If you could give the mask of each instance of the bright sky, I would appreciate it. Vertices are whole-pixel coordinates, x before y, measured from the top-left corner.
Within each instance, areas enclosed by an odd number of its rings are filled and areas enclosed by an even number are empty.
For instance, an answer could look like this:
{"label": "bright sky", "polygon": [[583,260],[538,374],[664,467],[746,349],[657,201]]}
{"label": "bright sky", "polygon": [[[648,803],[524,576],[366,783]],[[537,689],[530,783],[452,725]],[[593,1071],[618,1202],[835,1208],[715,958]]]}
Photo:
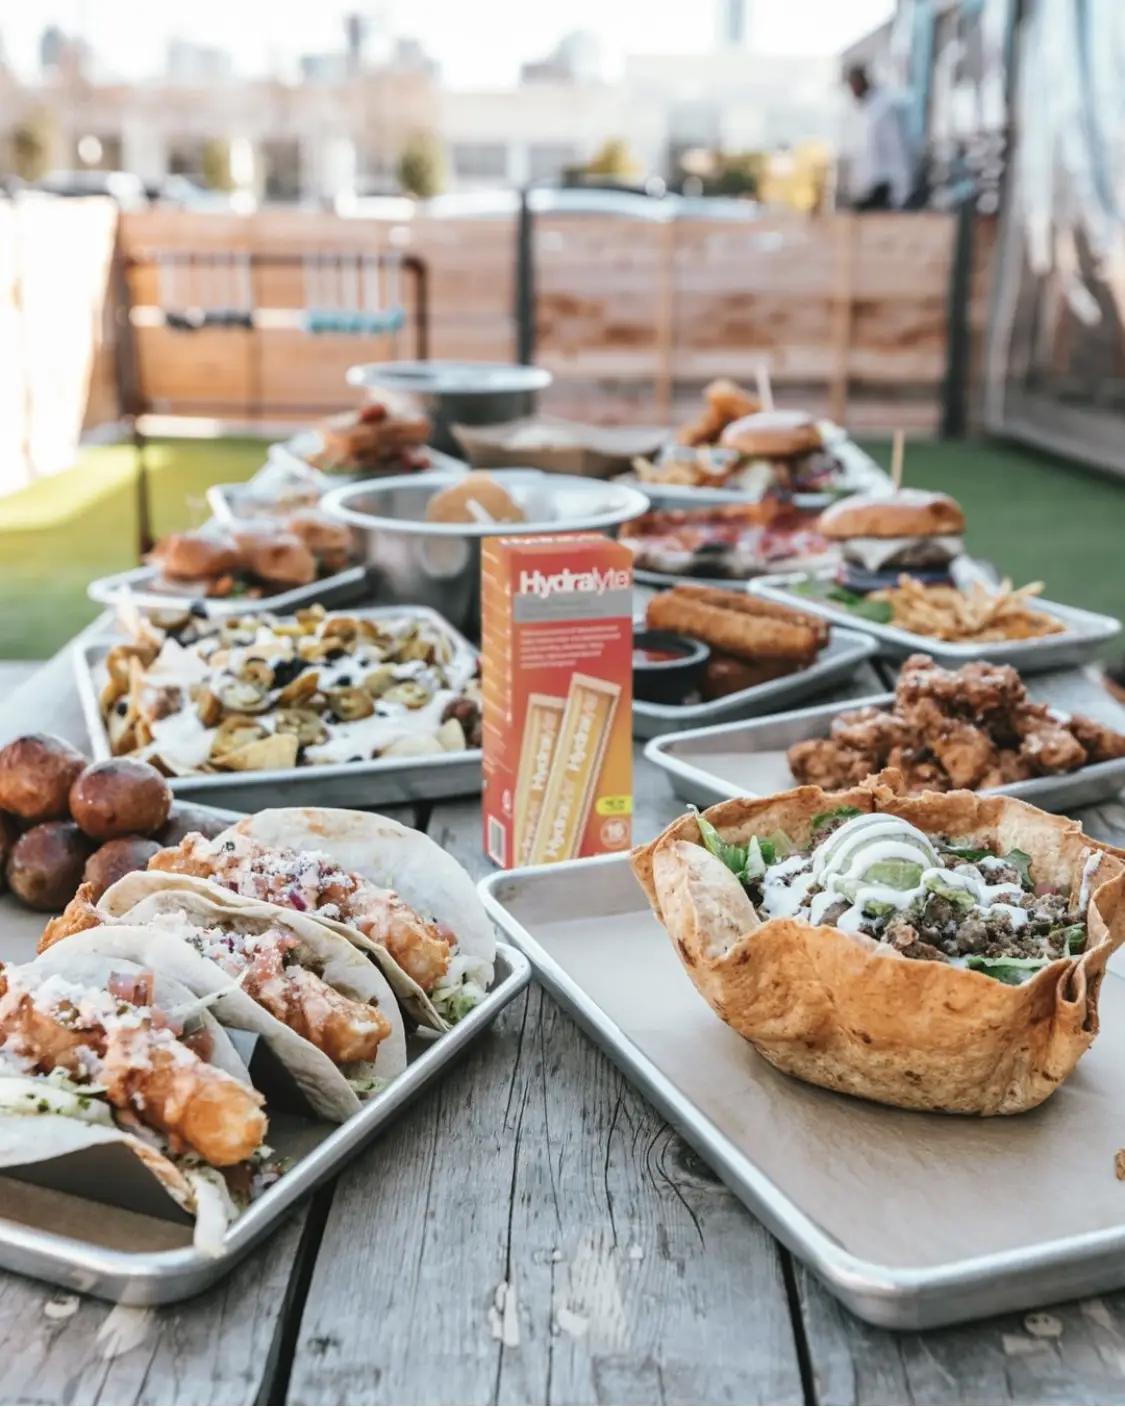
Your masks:
{"label": "bright sky", "polygon": [[[83,32],[110,68],[128,78],[162,71],[167,40],[173,35],[229,49],[242,72],[265,69],[271,49],[282,56],[341,48],[342,16],[350,10],[391,9],[396,33],[415,35],[441,64],[446,82],[458,87],[485,87],[514,82],[520,61],[544,55],[564,32],[585,28],[599,36],[610,68],[626,52],[694,52],[713,46],[715,0],[664,0],[562,0],[555,4],[534,0],[357,0],[189,0],[37,0],[33,3],[0,0],[0,39],[10,60],[24,73],[34,70],[39,32],[52,21],[70,33]],[[833,54],[889,16],[894,0],[746,0],[752,12],[753,47],[764,53]]]}

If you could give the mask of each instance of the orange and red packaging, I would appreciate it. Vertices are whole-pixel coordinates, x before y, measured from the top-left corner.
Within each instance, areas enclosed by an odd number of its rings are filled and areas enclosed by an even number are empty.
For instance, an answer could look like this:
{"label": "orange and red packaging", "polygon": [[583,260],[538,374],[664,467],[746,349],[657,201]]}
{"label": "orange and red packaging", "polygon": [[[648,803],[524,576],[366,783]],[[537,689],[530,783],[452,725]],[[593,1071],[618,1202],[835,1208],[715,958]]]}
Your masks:
{"label": "orange and red packaging", "polygon": [[485,853],[503,869],[627,851],[631,844],[632,788],[632,552],[612,539],[595,533],[555,536],[485,538],[482,551],[483,803]]}

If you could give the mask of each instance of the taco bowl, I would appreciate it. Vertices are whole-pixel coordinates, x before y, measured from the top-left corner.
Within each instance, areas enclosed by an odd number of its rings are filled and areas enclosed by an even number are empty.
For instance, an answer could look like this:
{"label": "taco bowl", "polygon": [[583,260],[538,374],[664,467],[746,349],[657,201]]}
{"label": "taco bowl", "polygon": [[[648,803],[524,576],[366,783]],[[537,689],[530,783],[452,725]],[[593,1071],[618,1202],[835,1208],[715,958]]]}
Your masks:
{"label": "taco bowl", "polygon": [[178,981],[199,998],[208,998],[210,1012],[224,1025],[252,1032],[264,1040],[287,1068],[317,1116],[339,1123],[359,1111],[362,1098],[377,1092],[406,1068],[405,1027],[395,997],[379,968],[350,943],[311,918],[271,905],[241,906],[235,896],[206,880],[178,874],[136,871],[109,888],[95,906],[81,893],[62,916],[48,925],[40,944],[40,952],[94,953],[130,959]]}
{"label": "taco bowl", "polygon": [[1125,864],[1072,823],[1010,798],[962,792],[901,795],[898,774],[889,771],[852,790],[832,794],[809,786],[761,799],[734,800],[681,818],[632,856],[633,869],[695,985],[717,1014],[777,1068],[821,1087],[905,1108],[982,1115],[1019,1113],[1041,1104],[1073,1070],[1098,1033],[1098,993],[1110,954],[1125,940]]}

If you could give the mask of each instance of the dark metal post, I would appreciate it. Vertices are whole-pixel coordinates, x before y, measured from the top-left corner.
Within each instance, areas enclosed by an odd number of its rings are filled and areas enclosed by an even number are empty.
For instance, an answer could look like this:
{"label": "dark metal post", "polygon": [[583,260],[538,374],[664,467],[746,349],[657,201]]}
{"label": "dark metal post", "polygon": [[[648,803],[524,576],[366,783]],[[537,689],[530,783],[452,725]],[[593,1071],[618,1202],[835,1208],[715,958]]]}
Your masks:
{"label": "dark metal post", "polygon": [[523,365],[532,365],[535,353],[535,331],[534,224],[529,199],[529,188],[521,188],[516,235],[515,304],[516,338],[516,361]]}
{"label": "dark metal post", "polygon": [[969,310],[972,288],[975,194],[971,191],[962,198],[957,208],[953,257],[950,273],[947,312],[947,358],[942,400],[941,436],[945,439],[964,438],[967,428],[968,377],[970,354]]}
{"label": "dark metal post", "polygon": [[424,361],[429,360],[429,306],[428,269],[424,260],[414,255],[405,255],[400,262],[403,270],[411,273],[414,284],[414,314],[416,343],[415,356],[417,360]]}

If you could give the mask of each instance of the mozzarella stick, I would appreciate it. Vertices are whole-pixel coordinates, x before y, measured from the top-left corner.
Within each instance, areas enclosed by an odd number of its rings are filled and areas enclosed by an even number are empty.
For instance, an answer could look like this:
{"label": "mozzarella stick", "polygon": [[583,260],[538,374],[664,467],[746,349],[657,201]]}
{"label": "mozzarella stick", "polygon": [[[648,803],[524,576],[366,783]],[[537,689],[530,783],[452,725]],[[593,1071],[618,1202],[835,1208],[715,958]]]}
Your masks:
{"label": "mozzarella stick", "polygon": [[749,659],[805,659],[814,655],[820,644],[817,632],[803,622],[782,620],[766,616],[749,615],[710,604],[674,590],[652,598],[645,613],[649,628],[664,630],[696,639],[723,653]]}
{"label": "mozzarella stick", "polygon": [[766,617],[800,624],[813,629],[822,643],[826,643],[829,631],[828,622],[819,616],[742,592],[732,591],[690,583],[682,583],[674,588],[675,593],[748,616]]}

